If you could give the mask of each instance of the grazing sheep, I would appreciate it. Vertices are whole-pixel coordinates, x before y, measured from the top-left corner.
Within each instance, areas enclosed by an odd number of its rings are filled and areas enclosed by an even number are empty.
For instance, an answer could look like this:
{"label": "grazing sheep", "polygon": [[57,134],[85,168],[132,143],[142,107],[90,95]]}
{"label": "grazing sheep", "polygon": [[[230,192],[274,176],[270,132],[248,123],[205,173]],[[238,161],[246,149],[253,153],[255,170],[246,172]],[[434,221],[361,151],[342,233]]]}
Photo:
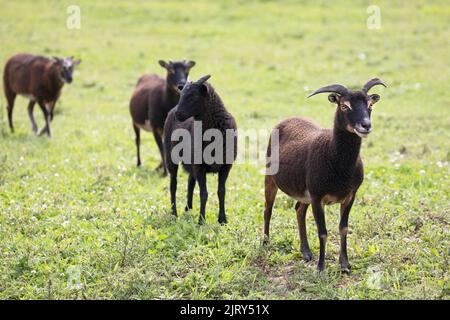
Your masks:
{"label": "grazing sheep", "polygon": [[178,102],[179,98],[179,92],[184,86],[186,82],[191,68],[195,65],[194,61],[185,61],[167,62],[160,60],[159,64],[168,71],[165,79],[153,74],[142,76],[138,81],[134,92],[130,102],[130,111],[136,136],[135,140],[137,149],[137,166],[141,166],[140,147],[140,129],[147,131],[152,132],[160,152],[161,158],[161,162],[157,169],[162,168],[166,175],[166,169],[164,165],[163,143],[162,138],[164,124],[168,113]]}
{"label": "grazing sheep", "polygon": [[[28,107],[28,113],[32,126],[33,132],[42,135],[45,131],[50,138],[51,136],[50,123],[53,118],[55,105],[60,96],[64,83],[71,83],[73,79],[72,74],[75,66],[81,63],[81,60],[76,60],[72,57],[64,58],[59,58],[55,57],[51,58],[28,54],[16,54],[7,61],[4,70],[3,81],[4,79],[4,90],[7,101],[8,120],[11,132],[14,132],[12,117],[15,99],[18,94],[24,96],[30,100]],[[33,111],[36,101],[44,114],[46,125],[39,132],[33,115]]]}
{"label": "grazing sheep", "polygon": [[[348,217],[357,191],[363,180],[363,166],[360,155],[361,138],[368,136],[372,129],[370,118],[373,104],[380,100],[380,96],[376,94],[368,95],[368,91],[375,85],[386,85],[378,79],[371,79],[360,91],[350,91],[342,85],[332,85],[321,88],[312,93],[309,97],[319,93],[332,92],[328,97],[330,102],[337,104],[333,129],[322,129],[308,120],[300,118],[291,118],[283,121],[274,128],[279,131],[279,171],[273,175],[265,175],[265,190],[264,233],[266,242],[269,236],[269,226],[274,202],[278,189],[297,200],[296,207],[297,219],[303,258],[307,261],[312,260],[312,254],[308,245],[305,218],[308,206],[312,205],[313,214],[317,225],[320,244],[320,252],[318,268],[321,272],[324,268],[325,250],[327,234],[324,211],[324,206],[337,203],[341,205],[341,218],[339,227],[341,242],[339,260],[343,271],[350,272],[351,267],[348,261],[347,248]],[[270,142],[267,155],[275,158],[271,153]]]}
{"label": "grazing sheep", "polygon": [[[185,160],[181,160],[183,167],[189,174],[187,192],[187,202],[186,211],[192,209],[192,200],[195,183],[198,182],[200,190],[200,211],[199,224],[203,224],[205,220],[205,208],[208,196],[206,178],[206,173],[218,173],[219,223],[223,224],[227,222],[225,211],[225,184],[235,158],[237,149],[236,124],[234,118],[226,109],[219,96],[211,85],[206,82],[211,76],[207,75],[195,82],[189,82],[181,92],[180,100],[176,108],[170,111],[164,127],[164,144],[166,165],[170,175],[171,206],[173,215],[177,216],[176,199],[177,175],[179,161],[172,160],[172,152],[178,143],[171,140],[173,134],[178,128],[188,133],[187,142],[190,147],[183,156]],[[221,154],[214,154],[219,157],[212,161],[207,160],[204,156],[205,149],[211,146],[214,142],[219,142]],[[205,139],[207,132],[214,131],[219,135],[210,141]],[[197,135],[196,128],[201,122],[201,131]],[[199,160],[196,156],[201,155]]]}

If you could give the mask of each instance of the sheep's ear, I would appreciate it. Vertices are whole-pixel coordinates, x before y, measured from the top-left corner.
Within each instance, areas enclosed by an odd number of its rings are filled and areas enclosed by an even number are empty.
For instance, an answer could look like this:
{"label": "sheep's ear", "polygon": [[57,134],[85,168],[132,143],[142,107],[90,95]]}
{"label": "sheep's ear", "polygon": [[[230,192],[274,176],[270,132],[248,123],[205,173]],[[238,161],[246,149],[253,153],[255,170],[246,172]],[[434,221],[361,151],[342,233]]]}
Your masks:
{"label": "sheep's ear", "polygon": [[369,97],[369,104],[372,105],[379,101],[380,100],[380,96],[377,94],[371,94]]}
{"label": "sheep's ear", "polygon": [[82,61],[81,59],[78,59],[74,61],[73,64],[75,66],[79,65]]}
{"label": "sheep's ear", "polygon": [[339,99],[340,99],[338,94],[334,93],[333,93],[328,96],[328,100],[332,103],[336,103],[337,104],[339,103]]}
{"label": "sheep's ear", "polygon": [[166,69],[169,70],[169,64],[163,60],[159,60],[158,62],[160,65],[161,66]]}
{"label": "sheep's ear", "polygon": [[185,65],[187,69],[190,69],[195,66],[196,62],[191,60],[191,61],[186,62]]}
{"label": "sheep's ear", "polygon": [[201,85],[202,84],[203,84],[212,77],[211,76],[211,75],[208,74],[208,75],[201,77],[198,81],[197,79],[197,84]]}

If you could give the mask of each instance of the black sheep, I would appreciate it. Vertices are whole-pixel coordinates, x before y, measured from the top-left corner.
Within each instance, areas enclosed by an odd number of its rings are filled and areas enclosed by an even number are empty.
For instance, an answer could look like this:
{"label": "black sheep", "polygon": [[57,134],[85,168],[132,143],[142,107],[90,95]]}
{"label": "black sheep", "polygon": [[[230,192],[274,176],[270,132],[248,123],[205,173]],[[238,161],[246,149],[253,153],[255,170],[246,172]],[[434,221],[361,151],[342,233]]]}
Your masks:
{"label": "black sheep", "polygon": [[[324,269],[325,249],[327,234],[324,211],[324,206],[337,203],[341,204],[341,218],[339,228],[341,239],[341,248],[339,258],[342,269],[349,273],[351,268],[347,255],[347,241],[348,217],[357,191],[363,180],[363,165],[359,155],[362,137],[366,137],[371,131],[371,123],[370,118],[373,104],[379,100],[380,96],[376,94],[368,95],[368,91],[375,85],[385,85],[378,79],[372,79],[360,91],[350,91],[342,85],[331,85],[318,89],[309,96],[325,92],[331,92],[328,98],[330,102],[337,104],[333,129],[323,129],[309,121],[301,118],[292,118],[285,120],[276,126],[275,130],[279,130],[279,171],[273,175],[265,175],[265,190],[264,233],[266,242],[269,236],[269,226],[274,202],[278,189],[290,196],[298,201],[296,205],[298,227],[301,241],[301,250],[304,260],[309,261],[313,258],[307,240],[305,218],[308,206],[312,205],[313,214],[317,225],[320,244],[320,252],[318,267],[320,271]],[[269,143],[268,154],[272,159],[271,148]]]}
{"label": "black sheep", "polygon": [[[170,175],[170,186],[172,213],[177,216],[176,199],[177,175],[179,162],[182,162],[183,167],[189,174],[187,192],[187,202],[186,211],[192,209],[192,198],[196,181],[199,185],[201,206],[200,210],[199,225],[205,222],[205,208],[208,196],[206,178],[206,173],[218,173],[219,223],[223,224],[227,222],[225,211],[225,184],[233,163],[236,157],[237,143],[235,119],[226,109],[219,96],[211,85],[206,82],[211,76],[207,75],[197,81],[187,83],[181,92],[180,100],[177,106],[169,112],[164,129],[164,143],[166,167]],[[220,147],[222,155],[214,154],[220,158],[213,161],[206,160],[203,156],[203,151],[216,140],[208,141],[203,141],[203,134],[210,129],[216,129],[223,141]],[[183,155],[185,160],[177,160],[172,158],[172,152],[178,143],[172,140],[172,135],[178,129],[184,130],[188,135],[188,144],[190,144],[190,151]],[[200,136],[194,133],[196,126],[201,123],[201,129]],[[201,152],[199,161],[194,159]],[[200,144],[200,150],[195,149]]]}

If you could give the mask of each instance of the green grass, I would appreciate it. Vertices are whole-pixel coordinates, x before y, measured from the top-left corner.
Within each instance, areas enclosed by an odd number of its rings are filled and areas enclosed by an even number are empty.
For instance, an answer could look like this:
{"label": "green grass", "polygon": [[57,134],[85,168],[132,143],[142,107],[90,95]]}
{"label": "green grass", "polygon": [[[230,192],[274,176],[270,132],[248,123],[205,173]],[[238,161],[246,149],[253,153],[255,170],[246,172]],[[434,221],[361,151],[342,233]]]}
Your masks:
{"label": "green grass", "polygon": [[[407,6],[396,1],[377,1],[382,13],[382,30],[369,30],[366,26],[368,1],[228,1],[131,1],[76,1],[82,9],[81,31],[66,29],[66,8],[73,1],[0,1],[0,62],[19,51],[55,55],[74,55],[83,59],[73,84],[65,87],[53,123],[53,139],[33,137],[26,113],[26,99],[17,98],[14,117],[17,133],[11,134],[7,125],[5,99],[0,100],[0,299],[140,299],[171,298],[366,299],[449,299],[449,206],[450,116],[449,71],[450,7],[447,1],[409,1]],[[229,225],[222,227],[217,224],[216,176],[209,177],[210,199],[207,206],[207,225],[197,226],[199,200],[196,188],[193,211],[172,219],[169,209],[168,180],[153,171],[160,159],[152,136],[143,135],[143,168],[135,169],[135,145],[127,104],[137,78],[145,72],[163,73],[156,60],[186,58],[198,61],[190,76],[195,79],[207,73],[241,128],[271,128],[283,118],[302,115],[330,128],[334,110],[323,95],[307,100],[304,96],[319,86],[338,82],[356,88],[375,75],[387,82],[388,88],[373,89],[383,98],[373,109],[374,133],[363,143],[362,154],[366,175],[350,217],[349,257],[354,269],[350,276],[341,274],[338,263],[338,206],[327,207],[328,240],[325,273],[316,273],[315,264],[301,262],[293,201],[279,193],[274,211],[271,242],[267,248],[261,247],[263,216],[263,175],[251,164],[234,166],[228,182],[227,205]],[[308,213],[308,234],[314,255],[318,255],[318,241],[312,214]],[[179,212],[185,201],[186,174],[181,174],[179,186]],[[36,115],[42,127],[42,117],[37,107]]]}

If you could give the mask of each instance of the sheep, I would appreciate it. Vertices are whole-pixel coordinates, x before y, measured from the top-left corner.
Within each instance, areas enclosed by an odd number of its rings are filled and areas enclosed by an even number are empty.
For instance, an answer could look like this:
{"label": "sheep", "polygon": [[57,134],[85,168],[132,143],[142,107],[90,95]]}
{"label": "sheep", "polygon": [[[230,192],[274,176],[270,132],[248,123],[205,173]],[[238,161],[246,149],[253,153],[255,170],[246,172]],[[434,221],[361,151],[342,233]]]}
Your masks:
{"label": "sheep", "polygon": [[[29,99],[28,113],[32,126],[32,131],[39,136],[46,132],[49,138],[51,137],[50,123],[53,119],[55,105],[61,94],[61,91],[65,83],[70,84],[73,80],[72,75],[75,67],[81,63],[81,60],[74,60],[74,57],[60,58],[56,57],[50,58],[42,56],[22,53],[13,56],[5,63],[3,78],[4,91],[7,101],[7,108],[9,127],[13,134],[14,130],[12,117],[15,99],[18,94],[23,96]],[[33,111],[36,101],[44,114],[46,124],[39,132],[34,118]]]}
{"label": "sheep", "polygon": [[[273,205],[278,189],[298,201],[295,206],[303,260],[312,261],[312,254],[308,244],[305,220],[307,208],[311,204],[318,231],[320,246],[320,253],[317,267],[319,271],[324,270],[325,250],[327,235],[324,212],[324,206],[339,203],[341,216],[339,227],[340,237],[340,250],[339,259],[342,270],[349,273],[352,266],[348,263],[347,248],[348,217],[355,198],[356,193],[363,180],[363,164],[360,158],[360,148],[362,139],[368,136],[372,129],[370,117],[373,105],[381,98],[378,94],[368,95],[368,91],[375,85],[387,86],[380,80],[375,78],[367,82],[361,90],[351,91],[341,85],[336,84],[323,87],[312,93],[308,97],[321,93],[330,92],[329,101],[337,105],[333,129],[322,129],[310,121],[300,118],[291,118],[283,121],[276,126],[279,136],[278,172],[271,175],[265,175],[264,243],[269,239],[269,228]],[[271,142],[266,153],[272,159],[277,156],[271,154]]]}
{"label": "sheep", "polygon": [[[206,173],[218,173],[218,185],[219,213],[218,220],[220,224],[227,224],[225,209],[225,184],[233,163],[236,158],[237,144],[236,123],[232,115],[228,112],[219,96],[211,85],[206,82],[211,76],[207,75],[194,82],[188,82],[181,92],[180,100],[177,106],[169,112],[164,129],[164,147],[166,166],[170,176],[171,209],[173,215],[177,217],[176,197],[178,162],[182,162],[183,168],[188,172],[187,201],[185,211],[192,209],[192,199],[196,181],[200,189],[200,214],[198,223],[202,225],[205,221],[205,209],[208,196],[206,177]],[[172,137],[177,130],[184,130],[187,134],[187,143],[190,147],[181,161],[174,159],[172,154],[177,144]],[[208,161],[204,156],[204,151],[214,143],[219,143],[219,150],[214,161]],[[212,142],[206,142],[206,133],[213,131],[218,134]],[[198,135],[195,130],[199,130],[199,124],[201,124],[201,130]],[[195,159],[198,154],[200,158]]]}
{"label": "sheep", "polygon": [[177,62],[159,60],[159,64],[168,71],[165,79],[154,74],[143,75],[138,81],[134,92],[130,101],[129,107],[135,136],[135,140],[137,151],[137,167],[141,166],[140,147],[140,129],[153,133],[154,138],[158,146],[161,157],[161,161],[159,165],[156,169],[163,169],[164,175],[167,173],[164,164],[163,144],[162,137],[164,124],[168,113],[178,102],[179,98],[179,93],[187,81],[190,69],[195,65],[195,61],[175,61]]}

